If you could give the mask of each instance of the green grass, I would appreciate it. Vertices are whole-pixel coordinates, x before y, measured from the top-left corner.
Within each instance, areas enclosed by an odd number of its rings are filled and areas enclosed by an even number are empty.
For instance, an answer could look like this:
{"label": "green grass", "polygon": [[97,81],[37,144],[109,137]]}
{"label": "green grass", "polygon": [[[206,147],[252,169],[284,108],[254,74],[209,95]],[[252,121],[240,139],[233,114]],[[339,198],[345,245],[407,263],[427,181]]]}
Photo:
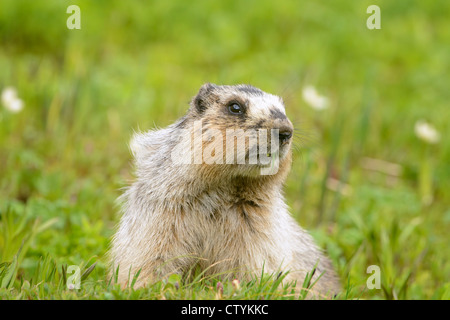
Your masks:
{"label": "green grass", "polygon": [[[450,299],[450,251],[448,247],[450,220],[450,109],[449,74],[450,29],[448,1],[276,1],[226,1],[137,1],[132,4],[121,1],[33,1],[5,0],[0,3],[0,88],[14,86],[25,105],[19,114],[0,107],[0,297],[6,299],[278,299],[298,299],[291,286],[266,276],[240,285],[239,291],[231,283],[200,277],[191,283],[182,283],[177,279],[162,280],[147,289],[120,288],[108,277],[106,253],[119,216],[115,200],[132,178],[128,142],[134,130],[166,126],[184,114],[191,98],[205,81],[225,84],[248,83],[284,97],[289,116],[300,131],[296,144],[293,167],[285,188],[286,198],[293,215],[314,237],[332,259],[344,286],[341,299]],[[312,84],[330,100],[329,109],[314,111],[302,100],[302,87]],[[421,119],[427,120],[440,132],[441,141],[430,146],[415,135],[414,124]],[[381,9],[381,30],[366,29],[367,7],[377,3]],[[81,7],[81,30],[68,30],[66,9],[72,3]],[[83,278],[80,290],[67,289],[68,266],[79,266]],[[379,265],[381,273],[381,289],[367,289],[369,265]],[[378,165],[367,165],[367,158],[386,161]],[[402,172],[392,171],[387,161]],[[336,189],[329,181],[340,181]]]}

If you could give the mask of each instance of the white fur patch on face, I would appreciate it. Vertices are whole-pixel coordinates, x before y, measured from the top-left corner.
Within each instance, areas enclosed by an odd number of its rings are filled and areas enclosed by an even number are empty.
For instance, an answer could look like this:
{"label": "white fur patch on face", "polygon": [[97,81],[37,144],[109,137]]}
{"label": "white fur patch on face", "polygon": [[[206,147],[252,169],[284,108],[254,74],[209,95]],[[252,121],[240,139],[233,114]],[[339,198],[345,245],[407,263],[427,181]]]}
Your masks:
{"label": "white fur patch on face", "polygon": [[250,105],[248,107],[248,112],[252,117],[259,118],[268,118],[271,114],[271,110],[280,112],[285,114],[285,108],[280,98],[277,96],[270,94],[265,94],[262,96],[253,96],[248,100]]}

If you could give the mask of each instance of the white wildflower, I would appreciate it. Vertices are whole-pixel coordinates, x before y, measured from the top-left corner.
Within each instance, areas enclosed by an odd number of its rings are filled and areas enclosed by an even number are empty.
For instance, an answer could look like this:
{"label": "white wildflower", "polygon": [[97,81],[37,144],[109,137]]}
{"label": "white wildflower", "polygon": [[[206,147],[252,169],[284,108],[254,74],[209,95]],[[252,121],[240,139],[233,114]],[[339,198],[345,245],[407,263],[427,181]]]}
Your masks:
{"label": "white wildflower", "polygon": [[15,88],[11,87],[6,87],[2,92],[1,99],[3,104],[5,104],[9,103],[15,99],[17,98],[17,92]]}
{"label": "white wildflower", "polygon": [[414,130],[417,137],[424,141],[428,143],[434,144],[440,141],[440,135],[439,133],[433,126],[426,122],[422,120],[420,120],[416,122]]}
{"label": "white wildflower", "polygon": [[8,107],[9,110],[14,113],[20,112],[23,108],[23,101],[20,99],[18,98],[12,101],[11,102]]}
{"label": "white wildflower", "polygon": [[324,96],[318,94],[317,90],[312,86],[308,86],[304,87],[302,92],[303,96],[303,99],[313,108],[317,110],[323,110],[327,108],[328,106],[328,98]]}
{"label": "white wildflower", "polygon": [[20,112],[23,108],[24,104],[22,100],[17,96],[17,92],[15,88],[11,87],[7,87],[3,89],[1,96],[1,100],[4,107],[11,112],[15,113]]}

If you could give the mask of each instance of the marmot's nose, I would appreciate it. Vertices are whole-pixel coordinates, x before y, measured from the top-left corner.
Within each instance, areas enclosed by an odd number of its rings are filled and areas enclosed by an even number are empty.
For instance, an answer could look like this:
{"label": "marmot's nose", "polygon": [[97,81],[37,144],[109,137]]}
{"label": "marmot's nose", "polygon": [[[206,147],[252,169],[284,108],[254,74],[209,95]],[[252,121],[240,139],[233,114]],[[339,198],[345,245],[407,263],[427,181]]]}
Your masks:
{"label": "marmot's nose", "polygon": [[279,134],[279,140],[281,144],[284,144],[289,141],[289,140],[292,136],[292,129],[288,128],[282,128],[284,129],[280,129]]}

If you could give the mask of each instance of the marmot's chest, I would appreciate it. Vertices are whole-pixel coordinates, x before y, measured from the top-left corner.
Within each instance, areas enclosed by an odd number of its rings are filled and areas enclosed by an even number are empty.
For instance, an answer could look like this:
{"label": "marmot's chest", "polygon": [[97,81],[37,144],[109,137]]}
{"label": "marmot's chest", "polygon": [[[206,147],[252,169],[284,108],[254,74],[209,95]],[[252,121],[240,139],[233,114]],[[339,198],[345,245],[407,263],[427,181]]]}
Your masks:
{"label": "marmot's chest", "polygon": [[208,226],[210,232],[205,234],[207,237],[206,241],[210,242],[219,241],[219,238],[224,237],[220,240],[232,241],[232,239],[238,239],[239,241],[247,236],[253,237],[259,234],[266,234],[271,227],[272,207],[266,204],[262,205],[252,200],[246,200],[240,199],[237,201],[219,204],[211,209],[206,215],[197,216]]}
{"label": "marmot's chest", "polygon": [[[234,267],[238,267],[242,262],[240,257],[252,257],[259,262],[267,258],[266,253],[256,248],[270,248],[270,245],[273,240],[271,236],[273,227],[271,216],[269,208],[245,202],[232,203],[213,210],[210,215],[201,217],[197,216],[201,221],[198,225],[202,225],[204,227],[191,230],[196,234],[196,238],[198,242],[194,243],[190,250],[204,259],[204,268],[210,268],[213,264],[215,267],[211,270],[219,272],[224,264],[227,268]],[[257,242],[261,246],[254,246]]]}
{"label": "marmot's chest", "polygon": [[218,197],[216,193],[211,192],[205,197],[199,197],[193,204],[194,211],[207,213],[204,216],[212,220],[216,223],[240,223],[248,225],[250,228],[254,223],[259,223],[265,219],[269,219],[270,213],[272,209],[272,205],[260,198],[245,197],[237,197],[233,195]]}

